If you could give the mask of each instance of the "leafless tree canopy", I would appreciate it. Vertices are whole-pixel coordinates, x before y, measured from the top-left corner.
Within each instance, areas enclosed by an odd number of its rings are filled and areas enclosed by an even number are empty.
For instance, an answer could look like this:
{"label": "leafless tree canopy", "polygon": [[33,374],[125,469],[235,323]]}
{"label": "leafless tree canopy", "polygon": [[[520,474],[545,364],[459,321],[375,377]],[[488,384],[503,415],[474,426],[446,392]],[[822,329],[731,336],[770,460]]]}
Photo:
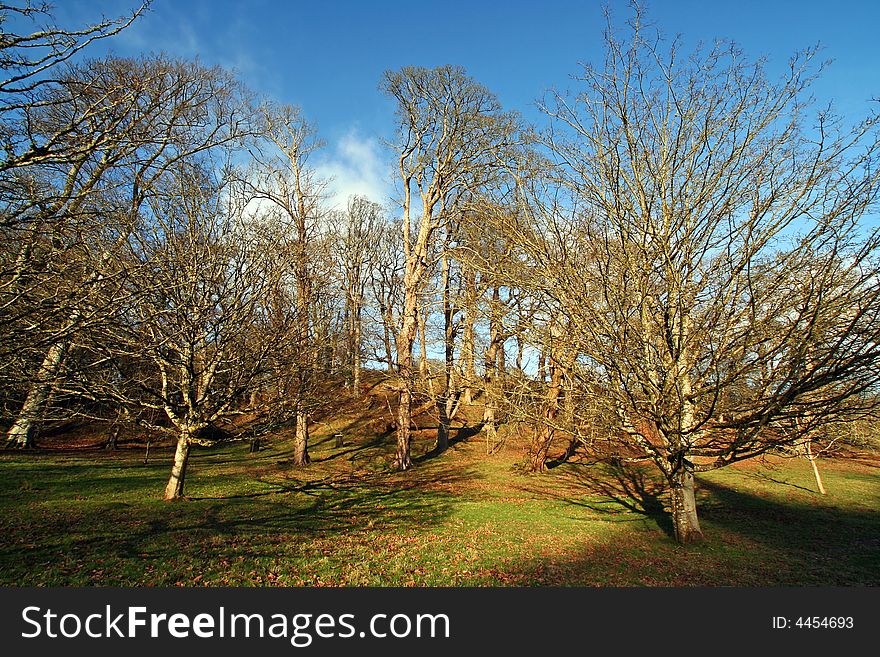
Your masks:
{"label": "leafless tree canopy", "polygon": [[575,377],[606,406],[630,448],[655,462],[672,483],[677,536],[684,542],[700,538],[692,494],[692,473],[754,456],[790,439],[796,418],[830,419],[848,408],[846,401],[875,387],[880,346],[880,282],[877,275],[878,236],[859,221],[875,207],[877,189],[876,140],[869,121],[847,130],[829,111],[814,112],[806,96],[813,77],[813,51],[793,57],[788,74],[778,81],[767,79],[762,62],[750,62],[730,43],[682,57],[675,43],[665,44],[636,17],[624,37],[609,27],[604,65],[585,68],[579,78],[583,90],[572,96],[554,95],[543,105],[553,127],[544,134],[543,146],[555,159],[548,190],[546,179],[522,180],[519,212],[497,215],[499,230],[512,238],[520,255],[513,279],[542,297],[562,326]]}

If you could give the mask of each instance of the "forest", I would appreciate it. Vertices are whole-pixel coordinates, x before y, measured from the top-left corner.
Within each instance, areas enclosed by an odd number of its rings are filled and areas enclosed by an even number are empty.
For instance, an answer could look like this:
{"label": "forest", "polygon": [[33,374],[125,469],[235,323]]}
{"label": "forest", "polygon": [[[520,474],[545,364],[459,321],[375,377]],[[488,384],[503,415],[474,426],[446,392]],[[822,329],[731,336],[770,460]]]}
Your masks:
{"label": "forest", "polygon": [[375,84],[394,107],[395,134],[388,142],[396,194],[390,199],[351,195],[344,208],[333,204],[315,159],[324,142],[302,110],[257,93],[227,69],[162,54],[94,56],[151,8],[88,25],[59,25],[50,7],[0,4],[0,427],[7,443],[0,456],[0,581],[4,584],[570,584],[877,584],[880,367],[880,156],[876,115],[849,122],[812,97],[823,67],[816,48],[796,53],[780,76],[727,40],[689,49],[660,33],[638,5],[605,25],[602,61],[579,66],[568,90],[551,91],[539,101],[542,123],[528,122],[458,65],[388,70]]}

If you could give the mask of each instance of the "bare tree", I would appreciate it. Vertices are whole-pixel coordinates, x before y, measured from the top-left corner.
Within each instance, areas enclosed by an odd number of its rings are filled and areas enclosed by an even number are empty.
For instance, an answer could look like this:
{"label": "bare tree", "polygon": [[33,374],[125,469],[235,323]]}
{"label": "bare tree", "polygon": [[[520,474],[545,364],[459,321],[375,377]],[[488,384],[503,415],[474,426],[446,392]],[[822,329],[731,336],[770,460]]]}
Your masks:
{"label": "bare tree", "polygon": [[378,237],[383,225],[383,210],[380,205],[362,196],[351,196],[348,201],[347,211],[333,215],[334,252],[345,297],[348,341],[347,349],[351,374],[352,395],[356,398],[360,396],[363,341],[363,319],[366,289],[368,284],[370,267],[375,260],[379,242]]}
{"label": "bare tree", "polygon": [[[59,129],[49,134],[37,135],[30,132],[27,117],[36,108],[44,109],[53,103],[52,96],[44,93],[45,88],[55,86],[57,81],[53,74],[64,64],[96,42],[114,36],[129,26],[148,9],[151,2],[147,1],[136,7],[129,15],[114,19],[105,19],[93,24],[76,28],[55,25],[50,4],[0,3],[0,26],[12,19],[27,19],[34,23],[34,32],[18,34],[4,30],[0,39],[0,68],[5,73],[0,81],[0,142],[3,148],[3,159],[0,165],[0,173],[41,162],[69,162],[81,146],[72,141]],[[70,127],[74,127],[84,119],[77,115]]]}
{"label": "bare tree", "polygon": [[[127,125],[121,116],[131,104],[131,96],[115,92],[104,98],[94,92],[81,97],[83,67],[69,67],[68,61],[95,42],[118,34],[148,9],[148,1],[127,16],[78,28],[56,27],[49,4],[34,5],[28,2],[20,5],[0,4],[0,26],[11,18],[48,21],[45,26],[37,27],[32,33],[20,34],[4,31],[0,39],[0,67],[4,72],[4,78],[0,79],[0,144],[4,153],[0,164],[0,228],[16,227],[55,214],[70,199],[80,196],[90,180],[96,181],[94,153],[101,152],[107,156],[104,168],[112,166],[115,160],[113,154]],[[44,172],[47,166],[60,170],[60,184],[47,185]]]}
{"label": "bare tree", "polygon": [[796,438],[796,420],[829,421],[847,411],[845,402],[877,385],[880,354],[880,280],[877,275],[879,235],[859,222],[877,198],[877,143],[867,121],[848,131],[826,110],[808,118],[813,52],[796,56],[780,82],[768,80],[762,62],[749,63],[735,46],[723,43],[685,57],[645,27],[638,9],[625,38],[608,25],[604,66],[583,68],[583,91],[573,97],[556,95],[544,106],[554,123],[544,142],[557,159],[550,192],[536,181],[522,180],[522,212],[501,217],[501,227],[517,244],[524,263],[517,281],[543,295],[565,326],[571,352],[580,355],[572,376],[616,418],[617,430],[631,457],[651,460],[670,484],[675,534],[681,544],[702,540],[694,493],[694,475],[763,453]]}
{"label": "bare tree", "polygon": [[313,252],[319,232],[320,202],[324,185],[308,165],[309,156],[322,144],[316,139],[314,128],[306,122],[297,107],[265,105],[262,110],[263,126],[267,149],[257,155],[257,167],[250,185],[254,198],[265,205],[267,211],[276,211],[292,233],[292,249],[289,255],[296,288],[295,300],[300,335],[307,337],[301,345],[299,373],[300,385],[297,393],[296,434],[293,460],[296,465],[306,465],[311,461],[308,452],[310,407],[315,403],[312,393],[315,383],[315,367],[319,352],[316,341],[314,315],[316,309],[314,267],[322,254]]}
{"label": "bare tree", "polygon": [[374,254],[375,259],[370,269],[370,288],[375,305],[382,333],[381,338],[382,356],[376,351],[376,360],[385,362],[389,374],[396,371],[396,359],[395,355],[399,329],[399,316],[394,312],[402,306],[402,295],[404,265],[401,241],[401,229],[398,221],[391,221],[382,225],[378,230],[376,248]]}
{"label": "bare tree", "polygon": [[205,431],[241,415],[251,422],[261,422],[287,404],[292,360],[299,329],[288,295],[287,264],[279,252],[268,247],[265,224],[260,234],[248,227],[241,214],[244,203],[234,204],[226,193],[226,181],[216,179],[217,172],[183,162],[149,199],[149,211],[131,232],[117,264],[128,272],[127,281],[134,291],[115,313],[115,320],[93,344],[97,359],[107,364],[100,380],[91,375],[82,380],[81,394],[97,402],[134,410],[151,429],[176,437],[176,449],[172,471],[163,497],[175,500],[183,495],[191,444],[212,441]]}
{"label": "bare tree", "polygon": [[[394,147],[398,157],[398,173],[402,185],[403,239],[405,270],[403,281],[403,305],[397,345],[401,384],[398,415],[396,467],[403,471],[412,465],[410,452],[413,381],[413,348],[418,328],[420,299],[431,264],[431,254],[436,232],[447,219],[447,202],[463,187],[471,184],[497,166],[498,152],[513,135],[513,117],[502,114],[497,99],[486,89],[468,77],[462,68],[446,66],[434,69],[411,67],[384,74],[383,90],[397,102],[398,134]],[[413,192],[419,194],[414,204]]]}
{"label": "bare tree", "polygon": [[25,342],[33,355],[20,367],[12,366],[11,374],[29,383],[8,439],[20,446],[30,445],[35,424],[45,415],[45,406],[75,336],[100,322],[113,305],[97,306],[96,299],[112,302],[114,295],[95,292],[114,283],[105,270],[110,254],[123,243],[155,184],[173,167],[185,159],[223,145],[239,142],[250,130],[246,95],[242,87],[225,71],[159,57],[137,60],[110,58],[86,62],[59,72],[54,85],[37,88],[45,102],[29,106],[26,112],[31,141],[53,140],[57,155],[13,167],[4,172],[2,193],[7,241],[2,248],[0,302],[6,312],[0,326],[6,353],[15,355],[15,344]]}

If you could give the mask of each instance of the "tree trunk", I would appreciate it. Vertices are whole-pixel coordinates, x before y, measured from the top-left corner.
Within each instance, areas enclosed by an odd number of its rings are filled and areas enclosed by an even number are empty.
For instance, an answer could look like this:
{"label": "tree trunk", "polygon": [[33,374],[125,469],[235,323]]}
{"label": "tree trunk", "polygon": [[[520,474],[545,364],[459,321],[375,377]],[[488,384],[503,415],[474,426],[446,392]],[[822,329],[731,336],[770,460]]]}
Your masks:
{"label": "tree trunk", "polygon": [[394,351],[391,338],[391,332],[389,324],[391,320],[385,315],[384,306],[382,310],[383,340],[387,362],[387,371],[389,374],[395,372],[394,361]]}
{"label": "tree trunk", "polygon": [[[428,264],[429,247],[432,234],[436,227],[433,218],[433,208],[440,198],[437,194],[422,195],[423,207],[416,238],[411,240],[410,220],[411,200],[410,178],[405,175],[403,160],[401,160],[401,172],[404,182],[404,193],[402,231],[405,260],[405,268],[403,282],[403,305],[400,328],[397,337],[398,366],[401,380],[398,413],[396,468],[401,471],[412,467],[411,452],[412,395],[414,382],[413,353],[416,334],[420,322],[419,301]],[[423,350],[427,349],[422,338]]]}
{"label": "tree trunk", "polygon": [[396,469],[403,471],[411,467],[412,463],[410,452],[412,412],[412,380],[413,376],[411,359],[410,362],[400,364],[401,376],[401,389],[399,399],[397,425],[397,446],[395,464]]}
{"label": "tree trunk", "polygon": [[464,318],[461,348],[461,359],[463,363],[463,375],[464,383],[463,400],[466,405],[470,405],[473,401],[473,388],[476,377],[475,363],[476,359],[475,336],[475,327],[477,304],[476,273],[472,268],[462,266],[462,273],[464,284],[464,298],[465,314]]}
{"label": "tree trunk", "polygon": [[813,455],[811,447],[811,440],[808,439],[805,444],[807,456],[812,468],[819,492],[823,495],[826,495],[826,491],[816,463],[816,457]]}
{"label": "tree trunk", "polygon": [[413,352],[419,321],[418,301],[419,297],[419,288],[424,269],[417,254],[407,264],[407,270],[404,280],[404,305],[401,324],[397,342],[398,354],[397,358],[400,377],[400,388],[397,425],[397,450],[395,462],[396,470],[406,470],[412,466],[411,453],[412,396],[414,381]]}
{"label": "tree trunk", "polygon": [[398,364],[400,379],[400,388],[397,423],[397,446],[395,466],[398,470],[406,470],[412,466],[410,451],[411,441],[412,405],[412,393],[414,380],[413,363],[413,349],[417,327],[417,314],[416,301],[417,293],[412,285],[405,288],[405,314],[398,338]]}
{"label": "tree trunk", "polygon": [[448,449],[451,423],[455,402],[458,397],[454,366],[454,344],[456,332],[454,322],[454,318],[457,311],[455,307],[451,296],[450,263],[448,255],[444,254],[442,262],[443,309],[444,321],[444,394],[436,398],[436,404],[439,422],[438,426],[436,452],[441,453]]}
{"label": "tree trunk", "polygon": [[17,418],[7,433],[7,440],[18,448],[34,448],[34,432],[37,424],[42,418],[42,411],[49,398],[52,391],[53,383],[69,347],[69,341],[63,341],[51,345],[38,371],[36,380],[31,386],[27,396]]}
{"label": "tree trunk", "polygon": [[495,410],[494,406],[487,401],[484,411],[483,419],[483,423],[486,433],[486,450],[487,454],[491,454],[497,446],[497,427]]}
{"label": "tree trunk", "polygon": [[181,498],[183,494],[190,447],[190,432],[187,430],[181,430],[177,443],[171,475],[165,489],[164,496],[164,500],[173,500]]}
{"label": "tree trunk", "polygon": [[[441,453],[447,450],[449,446],[450,423],[449,419],[445,415],[441,415],[440,421],[438,426],[436,452]],[[441,405],[445,409],[445,400]]]}
{"label": "tree trunk", "polygon": [[121,431],[121,427],[117,425],[112,427],[109,434],[108,439],[105,445],[105,449],[110,450],[116,450],[118,447],[118,438]]}
{"label": "tree trunk", "polygon": [[555,433],[553,427],[542,425],[535,430],[529,466],[530,472],[544,472],[549,448],[552,442]]}
{"label": "tree trunk", "polygon": [[[427,353],[426,330],[426,319],[421,312],[417,311],[418,329],[420,348],[419,375],[422,383],[429,383],[428,358]],[[427,314],[427,309],[424,310]]]}
{"label": "tree trunk", "polygon": [[483,422],[487,432],[487,451],[491,451],[497,438],[496,396],[499,376],[501,372],[501,358],[503,350],[501,328],[500,297],[500,287],[497,283],[493,288],[492,301],[490,309],[489,343],[485,352],[484,369],[484,409]]}
{"label": "tree trunk", "polygon": [[554,424],[558,416],[560,405],[560,398],[563,394],[564,370],[552,356],[547,360],[550,372],[550,384],[547,396],[547,403],[544,413],[545,423],[535,431],[532,449],[532,457],[530,463],[530,469],[534,472],[540,472],[544,471],[548,453],[555,433]]}
{"label": "tree trunk", "polygon": [[359,306],[355,308],[353,323],[353,332],[351,361],[352,371],[352,392],[355,399],[359,399],[361,395],[360,384],[361,386],[361,309]]}
{"label": "tree trunk", "polygon": [[451,368],[447,370],[446,393],[436,399],[436,407],[439,419],[436,450],[439,454],[448,449],[450,443],[451,423],[453,418],[457,413],[459,407],[460,391],[457,387]]}
{"label": "tree trunk", "polygon": [[308,417],[306,413],[302,411],[297,411],[296,416],[296,424],[294,450],[293,461],[296,466],[303,466],[309,464],[311,460],[308,451],[309,432],[308,423]]}
{"label": "tree trunk", "polygon": [[672,518],[676,540],[683,545],[692,544],[702,542],[703,536],[697,514],[694,490],[694,474],[685,468],[681,467],[670,478],[672,501]]}

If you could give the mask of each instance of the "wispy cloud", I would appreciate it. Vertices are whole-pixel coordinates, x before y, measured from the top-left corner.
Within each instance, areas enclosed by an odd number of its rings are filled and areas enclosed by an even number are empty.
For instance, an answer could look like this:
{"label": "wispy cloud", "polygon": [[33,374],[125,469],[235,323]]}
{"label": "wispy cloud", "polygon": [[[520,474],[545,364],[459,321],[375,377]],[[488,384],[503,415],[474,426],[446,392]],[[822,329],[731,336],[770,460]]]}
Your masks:
{"label": "wispy cloud", "polygon": [[388,202],[392,191],[389,175],[389,164],[383,157],[382,148],[378,140],[360,135],[356,129],[352,128],[337,141],[329,145],[317,158],[316,169],[319,177],[328,180],[327,193],[329,203],[339,209],[345,208],[350,195],[367,196],[371,200],[384,204]]}
{"label": "wispy cloud", "polygon": [[[216,64],[238,73],[244,81],[264,83],[265,70],[248,47],[243,36],[250,28],[241,16],[235,13],[227,13],[222,21],[216,20],[216,12],[202,0],[196,0],[189,3],[173,3],[158,5],[151,8],[132,25],[106,44],[112,50],[130,55],[161,52],[172,56],[191,59],[196,58],[207,64]],[[73,4],[68,7],[67,13],[76,17],[83,24],[90,15],[94,21],[93,13],[89,14],[86,8]]]}

